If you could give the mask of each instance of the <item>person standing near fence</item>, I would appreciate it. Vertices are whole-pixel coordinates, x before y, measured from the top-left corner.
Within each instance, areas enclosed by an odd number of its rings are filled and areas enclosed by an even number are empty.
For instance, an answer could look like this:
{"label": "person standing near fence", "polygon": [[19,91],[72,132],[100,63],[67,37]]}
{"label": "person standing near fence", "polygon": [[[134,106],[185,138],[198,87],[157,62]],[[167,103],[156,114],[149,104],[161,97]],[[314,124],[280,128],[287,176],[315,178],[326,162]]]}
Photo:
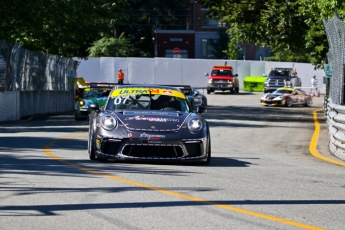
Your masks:
{"label": "person standing near fence", "polygon": [[314,96],[319,96],[318,93],[318,78],[317,80],[316,75],[314,75],[311,80],[311,87],[312,87],[311,91],[311,95]]}
{"label": "person standing near fence", "polygon": [[122,86],[124,79],[124,74],[122,70],[123,69],[119,69],[117,76],[118,74],[118,84],[121,84]]}

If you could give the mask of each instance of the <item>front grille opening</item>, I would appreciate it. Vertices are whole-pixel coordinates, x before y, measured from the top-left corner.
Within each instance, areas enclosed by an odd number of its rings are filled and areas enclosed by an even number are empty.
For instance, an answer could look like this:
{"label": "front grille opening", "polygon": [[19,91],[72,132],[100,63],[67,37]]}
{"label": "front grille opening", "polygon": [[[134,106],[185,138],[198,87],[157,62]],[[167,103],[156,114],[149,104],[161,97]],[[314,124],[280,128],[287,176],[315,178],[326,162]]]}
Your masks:
{"label": "front grille opening", "polygon": [[136,145],[126,145],[122,153],[124,155],[135,157],[148,157],[169,158],[183,157],[183,152],[180,146],[156,146]]}
{"label": "front grille opening", "polygon": [[109,141],[105,140],[102,145],[101,148],[102,148],[101,150],[104,154],[115,155],[117,154],[119,149],[121,145],[121,142],[119,141]]}
{"label": "front grille opening", "polygon": [[80,114],[84,116],[88,116],[89,114],[89,112],[87,111],[80,111]]}
{"label": "front grille opening", "polygon": [[188,154],[188,156],[193,157],[197,156],[201,156],[202,154],[202,143],[185,143],[185,146],[187,150]]}

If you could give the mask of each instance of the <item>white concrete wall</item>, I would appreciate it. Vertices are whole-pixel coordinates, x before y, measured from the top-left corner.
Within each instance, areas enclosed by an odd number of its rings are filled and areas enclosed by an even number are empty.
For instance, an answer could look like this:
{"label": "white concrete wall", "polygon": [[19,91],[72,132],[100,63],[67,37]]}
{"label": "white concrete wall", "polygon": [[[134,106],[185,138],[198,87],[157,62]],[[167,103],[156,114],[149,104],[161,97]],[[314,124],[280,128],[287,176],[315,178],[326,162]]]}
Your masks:
{"label": "white concrete wall", "polygon": [[33,116],[40,114],[46,114],[66,112],[73,111],[74,107],[74,91],[9,91],[5,92],[0,92],[0,122],[11,121],[16,121],[23,117]]}
{"label": "white concrete wall", "polygon": [[86,60],[78,60],[81,62],[78,68],[77,76],[82,77],[87,81],[117,82],[117,72],[119,68],[122,68],[125,74],[125,83],[142,83],[165,84],[187,84],[196,87],[207,87],[207,78],[204,73],[209,73],[213,65],[226,63],[232,65],[235,73],[239,74],[240,90],[243,90],[243,83],[246,76],[261,76],[265,73],[268,74],[271,67],[283,67],[296,68],[298,74],[302,81],[302,87],[310,87],[310,81],[314,73],[319,80],[319,87],[321,94],[325,94],[327,88],[323,82],[324,70],[314,70],[314,65],[307,63],[273,62],[261,61],[230,60],[198,59],[158,58],[93,58]]}
{"label": "white concrete wall", "polygon": [[20,117],[24,117],[36,115],[41,114],[46,114],[59,113],[73,111],[74,107],[74,95],[75,95],[74,91],[20,91]]}

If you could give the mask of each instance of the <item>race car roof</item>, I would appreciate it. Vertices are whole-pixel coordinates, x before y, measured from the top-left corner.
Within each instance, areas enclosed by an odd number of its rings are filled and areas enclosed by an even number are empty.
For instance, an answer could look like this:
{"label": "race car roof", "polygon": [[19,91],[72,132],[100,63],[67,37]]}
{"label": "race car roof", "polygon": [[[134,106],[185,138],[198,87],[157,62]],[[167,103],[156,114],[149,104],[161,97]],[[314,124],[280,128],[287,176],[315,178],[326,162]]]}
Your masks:
{"label": "race car roof", "polygon": [[166,95],[175,96],[181,98],[186,98],[179,88],[169,86],[159,85],[135,84],[137,85],[118,85],[112,92],[110,96],[111,97],[112,97],[137,94],[149,94]]}

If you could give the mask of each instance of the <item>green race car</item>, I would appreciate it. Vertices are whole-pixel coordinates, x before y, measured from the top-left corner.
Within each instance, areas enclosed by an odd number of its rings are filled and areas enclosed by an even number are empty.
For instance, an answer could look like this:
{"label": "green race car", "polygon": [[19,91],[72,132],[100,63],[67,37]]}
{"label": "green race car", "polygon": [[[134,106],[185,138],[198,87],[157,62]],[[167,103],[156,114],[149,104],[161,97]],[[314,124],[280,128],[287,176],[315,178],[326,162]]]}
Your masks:
{"label": "green race car", "polygon": [[81,97],[76,101],[75,106],[75,120],[85,120],[89,118],[89,104],[93,103],[97,103],[100,107],[104,105],[108,97],[110,92],[115,85],[118,85],[115,83],[90,83],[90,87],[84,89],[84,91]]}

